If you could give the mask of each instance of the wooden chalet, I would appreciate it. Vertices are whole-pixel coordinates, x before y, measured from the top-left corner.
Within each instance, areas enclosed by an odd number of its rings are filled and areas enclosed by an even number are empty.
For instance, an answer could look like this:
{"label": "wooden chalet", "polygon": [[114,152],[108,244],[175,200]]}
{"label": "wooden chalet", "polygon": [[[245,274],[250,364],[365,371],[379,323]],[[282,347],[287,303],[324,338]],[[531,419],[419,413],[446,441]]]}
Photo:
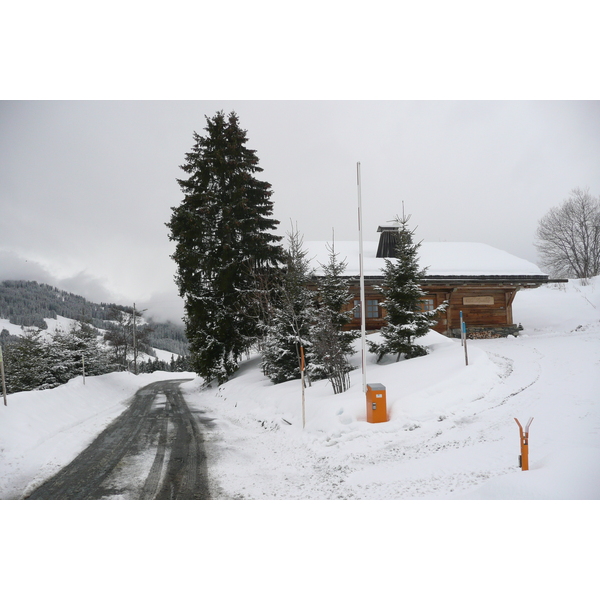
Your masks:
{"label": "wooden chalet", "polygon": [[[445,312],[440,312],[435,331],[451,337],[460,337],[460,312],[467,326],[470,337],[497,337],[517,334],[521,327],[514,322],[512,305],[517,292],[522,289],[535,288],[547,283],[567,280],[551,280],[534,264],[503,251],[481,243],[423,242],[419,250],[419,265],[427,270],[421,284],[423,291],[423,310],[435,309],[446,301],[448,306]],[[381,305],[384,296],[376,289],[383,284],[382,270],[385,265],[385,259],[393,258],[397,228],[379,227],[380,242],[363,242],[363,266],[365,283],[366,327],[367,331],[375,331],[385,325],[385,310]],[[360,329],[360,280],[358,242],[335,242],[334,250],[340,261],[346,260],[347,264],[344,276],[349,279],[351,292],[354,297],[345,310],[354,310],[354,317],[349,327],[353,329]],[[323,242],[309,242],[304,245],[317,277],[321,276],[321,265],[328,262],[330,244]]]}

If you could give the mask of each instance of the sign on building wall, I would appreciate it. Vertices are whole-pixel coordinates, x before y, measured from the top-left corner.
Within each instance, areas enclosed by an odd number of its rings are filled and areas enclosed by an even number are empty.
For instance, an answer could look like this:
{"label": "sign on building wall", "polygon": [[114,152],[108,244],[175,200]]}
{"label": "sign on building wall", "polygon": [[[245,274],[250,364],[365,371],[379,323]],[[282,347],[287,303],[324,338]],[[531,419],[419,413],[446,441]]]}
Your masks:
{"label": "sign on building wall", "polygon": [[473,296],[471,297],[463,297],[463,305],[494,305],[494,298],[491,296]]}

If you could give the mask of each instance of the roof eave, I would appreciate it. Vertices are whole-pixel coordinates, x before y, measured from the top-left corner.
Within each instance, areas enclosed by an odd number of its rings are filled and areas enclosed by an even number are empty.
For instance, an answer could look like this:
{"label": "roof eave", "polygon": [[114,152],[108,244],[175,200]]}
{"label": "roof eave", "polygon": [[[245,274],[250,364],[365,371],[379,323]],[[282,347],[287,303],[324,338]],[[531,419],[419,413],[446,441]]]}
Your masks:
{"label": "roof eave", "polygon": [[[447,275],[427,275],[420,280],[423,285],[461,286],[470,285],[482,285],[486,284],[520,286],[538,286],[550,283],[565,283],[569,281],[565,279],[551,279],[546,275],[471,275],[467,276]],[[384,279],[384,276],[364,275],[365,282],[381,283]],[[343,276],[351,282],[359,281],[359,276],[355,275]],[[323,275],[315,275],[318,280]]]}

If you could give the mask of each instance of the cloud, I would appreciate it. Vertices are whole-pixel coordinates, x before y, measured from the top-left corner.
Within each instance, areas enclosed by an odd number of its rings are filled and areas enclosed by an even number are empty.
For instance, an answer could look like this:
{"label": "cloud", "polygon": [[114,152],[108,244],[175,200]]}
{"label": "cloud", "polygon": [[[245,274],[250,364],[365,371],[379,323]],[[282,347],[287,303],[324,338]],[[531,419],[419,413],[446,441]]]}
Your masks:
{"label": "cloud", "polygon": [[182,298],[175,293],[167,291],[154,293],[144,304],[144,307],[147,307],[146,315],[159,322],[170,321],[177,324],[181,323],[184,312],[184,306]]}
{"label": "cloud", "polygon": [[126,301],[112,293],[108,289],[106,280],[93,276],[84,271],[82,271],[73,276],[61,279],[55,285],[61,289],[84,297],[90,301],[99,303],[103,302],[108,303],[112,302],[117,303],[126,303]]}
{"label": "cloud", "polygon": [[51,274],[45,267],[35,260],[25,258],[13,251],[0,249],[0,281],[15,280],[35,281],[56,287],[61,290],[82,296],[90,301],[100,303],[127,303],[124,299],[115,294],[108,289],[106,281],[82,271],[70,277],[59,278]]}
{"label": "cloud", "polygon": [[32,260],[26,259],[14,252],[9,250],[0,249],[0,281],[13,280],[37,281],[39,283],[43,283],[56,286],[58,280],[54,277],[40,264]]}
{"label": "cloud", "polygon": [[186,176],[179,167],[193,144],[192,131],[204,135],[205,115],[235,109],[264,170],[259,177],[273,186],[274,218],[280,221],[279,236],[296,225],[306,240],[357,240],[357,201],[356,162],[361,164],[364,239],[377,241],[377,229],[405,209],[423,241],[483,242],[535,263],[538,259],[533,243],[538,220],[567,196],[573,187],[589,187],[593,195],[600,193],[600,139],[596,133],[600,119],[600,102],[365,101],[33,102],[0,102],[0,246],[15,253],[4,256],[0,268],[4,278],[25,278],[58,286],[93,300],[145,307],[166,318],[179,318],[183,311],[173,280],[175,266],[166,223],[183,196],[176,179]]}

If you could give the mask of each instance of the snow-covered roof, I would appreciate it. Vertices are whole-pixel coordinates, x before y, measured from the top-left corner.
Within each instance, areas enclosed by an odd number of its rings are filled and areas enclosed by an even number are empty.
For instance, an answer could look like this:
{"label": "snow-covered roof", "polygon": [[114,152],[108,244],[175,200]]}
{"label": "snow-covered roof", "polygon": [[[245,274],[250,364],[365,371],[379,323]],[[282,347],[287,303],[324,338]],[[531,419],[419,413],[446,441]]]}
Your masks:
{"label": "snow-covered roof", "polygon": [[[496,276],[520,277],[529,276],[540,277],[545,275],[535,264],[504,251],[482,243],[452,242],[423,242],[419,250],[419,264],[421,268],[427,268],[426,277],[466,277]],[[345,276],[359,276],[359,245],[357,241],[335,241],[335,251],[340,261],[345,259],[347,263]],[[381,270],[385,265],[385,259],[376,257],[378,242],[363,242],[363,263],[365,277],[382,276]],[[303,247],[307,252],[307,256],[315,270],[316,275],[322,275],[321,264],[328,264],[330,242],[315,241],[303,243]]]}

